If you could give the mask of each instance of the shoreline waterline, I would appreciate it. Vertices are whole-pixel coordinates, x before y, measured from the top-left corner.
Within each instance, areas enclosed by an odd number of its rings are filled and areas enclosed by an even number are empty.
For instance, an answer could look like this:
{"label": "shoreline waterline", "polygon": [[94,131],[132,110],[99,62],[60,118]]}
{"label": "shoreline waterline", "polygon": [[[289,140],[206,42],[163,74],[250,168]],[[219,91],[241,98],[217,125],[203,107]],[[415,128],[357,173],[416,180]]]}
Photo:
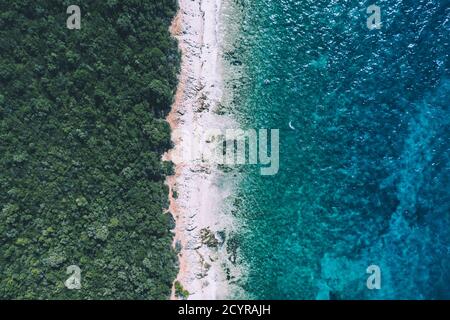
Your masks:
{"label": "shoreline waterline", "polygon": [[219,34],[221,0],[197,0],[193,1],[179,0],[179,11],[173,20],[170,32],[178,41],[182,56],[179,84],[172,109],[167,118],[171,128],[174,148],[164,155],[164,160],[171,160],[175,165],[175,174],[167,178],[166,182],[169,187],[169,210],[176,222],[174,243],[179,259],[179,272],[176,280],[189,293],[188,297],[179,297],[173,287],[171,299],[187,298],[192,299],[225,299],[230,295],[229,278],[232,267],[228,257],[225,243],[227,233],[235,227],[233,220],[222,208],[225,199],[233,194],[233,185],[216,164],[200,159],[183,160],[180,155],[190,142],[188,136],[179,134],[186,130],[200,136],[207,130],[214,128],[226,128],[237,127],[232,118],[217,112],[223,95],[222,70]]}

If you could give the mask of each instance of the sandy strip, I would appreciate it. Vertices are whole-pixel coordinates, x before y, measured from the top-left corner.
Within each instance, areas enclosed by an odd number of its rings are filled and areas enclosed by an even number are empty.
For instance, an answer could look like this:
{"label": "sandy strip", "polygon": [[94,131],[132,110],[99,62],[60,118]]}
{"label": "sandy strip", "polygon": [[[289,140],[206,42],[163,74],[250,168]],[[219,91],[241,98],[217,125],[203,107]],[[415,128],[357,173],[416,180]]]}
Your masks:
{"label": "sandy strip", "polygon": [[[219,181],[221,174],[216,165],[200,159],[186,159],[183,154],[192,141],[192,135],[202,135],[207,129],[233,127],[233,122],[229,117],[214,113],[222,98],[222,86],[219,39],[218,35],[221,0],[179,0],[180,9],[171,26],[171,34],[178,39],[182,55],[181,71],[174,105],[167,119],[172,129],[172,139],[176,148],[164,155],[164,159],[173,161],[176,166],[175,175],[166,179],[170,190],[170,211],[176,219],[176,224],[174,246],[181,248],[179,255],[180,271],[177,279],[190,294],[188,299],[223,299],[229,295],[229,287],[223,267],[227,264],[227,256],[221,235],[232,223],[229,217],[221,212],[221,202],[233,192]],[[205,238],[220,243],[214,246]],[[172,299],[177,299],[173,292]],[[173,190],[177,195],[174,199]]]}

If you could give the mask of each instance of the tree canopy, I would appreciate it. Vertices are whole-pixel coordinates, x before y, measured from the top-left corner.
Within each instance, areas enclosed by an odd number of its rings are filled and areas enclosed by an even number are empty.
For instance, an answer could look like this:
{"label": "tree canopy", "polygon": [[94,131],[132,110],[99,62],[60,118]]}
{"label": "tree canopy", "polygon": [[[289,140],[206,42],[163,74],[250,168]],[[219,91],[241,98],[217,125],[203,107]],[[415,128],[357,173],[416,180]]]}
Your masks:
{"label": "tree canopy", "polygon": [[[2,299],[164,299],[168,297],[177,271],[177,258],[172,248],[171,217],[164,212],[168,205],[168,190],[164,183],[165,176],[171,173],[171,164],[161,162],[161,154],[171,147],[170,128],[164,119],[169,111],[177,81],[179,58],[176,41],[170,37],[168,29],[176,10],[176,0],[131,0],[83,1],[78,4],[81,9],[81,30],[69,30],[66,26],[67,8],[73,1],[54,0],[50,1],[11,0],[0,2],[0,292]],[[69,275],[65,271],[72,264],[81,268],[81,290],[70,290],[63,285]]]}

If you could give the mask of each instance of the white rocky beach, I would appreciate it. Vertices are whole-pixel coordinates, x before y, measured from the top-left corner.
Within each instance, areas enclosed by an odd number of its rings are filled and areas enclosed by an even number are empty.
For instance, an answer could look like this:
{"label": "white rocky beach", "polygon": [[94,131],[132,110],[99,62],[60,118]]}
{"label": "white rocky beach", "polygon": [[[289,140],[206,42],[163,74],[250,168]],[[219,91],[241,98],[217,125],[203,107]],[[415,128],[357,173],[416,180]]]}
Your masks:
{"label": "white rocky beach", "polygon": [[[201,138],[207,130],[230,128],[236,126],[231,118],[217,113],[223,94],[219,31],[220,25],[221,0],[179,0],[179,12],[174,20],[170,31],[178,41],[182,56],[181,71],[179,77],[179,83],[174,104],[167,120],[171,125],[174,148],[164,156],[165,160],[172,160],[175,165],[175,175],[166,179],[170,189],[170,210],[176,221],[174,245],[179,253],[179,273],[177,280],[189,293],[189,299],[225,299],[230,293],[229,278],[231,273],[236,273],[229,261],[225,243],[226,233],[236,226],[222,208],[223,200],[232,194],[232,184],[224,183],[223,174],[214,163],[200,157],[189,158],[185,156],[188,149],[198,142],[205,144],[212,143]],[[172,299],[179,298],[173,289]]]}

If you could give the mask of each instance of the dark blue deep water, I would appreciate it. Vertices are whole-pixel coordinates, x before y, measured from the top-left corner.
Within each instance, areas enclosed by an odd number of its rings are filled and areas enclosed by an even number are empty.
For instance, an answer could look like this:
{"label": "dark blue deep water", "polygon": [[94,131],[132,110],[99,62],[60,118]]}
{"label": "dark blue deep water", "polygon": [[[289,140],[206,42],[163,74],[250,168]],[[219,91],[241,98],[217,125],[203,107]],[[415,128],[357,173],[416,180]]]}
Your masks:
{"label": "dark blue deep water", "polygon": [[[241,65],[246,75],[235,89],[234,109],[243,125],[249,128],[280,128],[280,172],[274,176],[261,176],[257,170],[250,169],[241,187],[241,201],[237,215],[246,225],[236,239],[239,246],[238,262],[249,266],[249,278],[241,285],[255,299],[450,299],[450,75],[449,71],[450,11],[449,2],[441,0],[420,0],[408,1],[392,0],[362,1],[327,0],[233,0],[242,15],[240,34],[236,36],[236,50],[232,54],[234,65]],[[375,3],[381,8],[381,30],[368,30],[366,8]],[[367,266],[379,265],[381,272],[381,290],[369,290],[366,286]]]}

